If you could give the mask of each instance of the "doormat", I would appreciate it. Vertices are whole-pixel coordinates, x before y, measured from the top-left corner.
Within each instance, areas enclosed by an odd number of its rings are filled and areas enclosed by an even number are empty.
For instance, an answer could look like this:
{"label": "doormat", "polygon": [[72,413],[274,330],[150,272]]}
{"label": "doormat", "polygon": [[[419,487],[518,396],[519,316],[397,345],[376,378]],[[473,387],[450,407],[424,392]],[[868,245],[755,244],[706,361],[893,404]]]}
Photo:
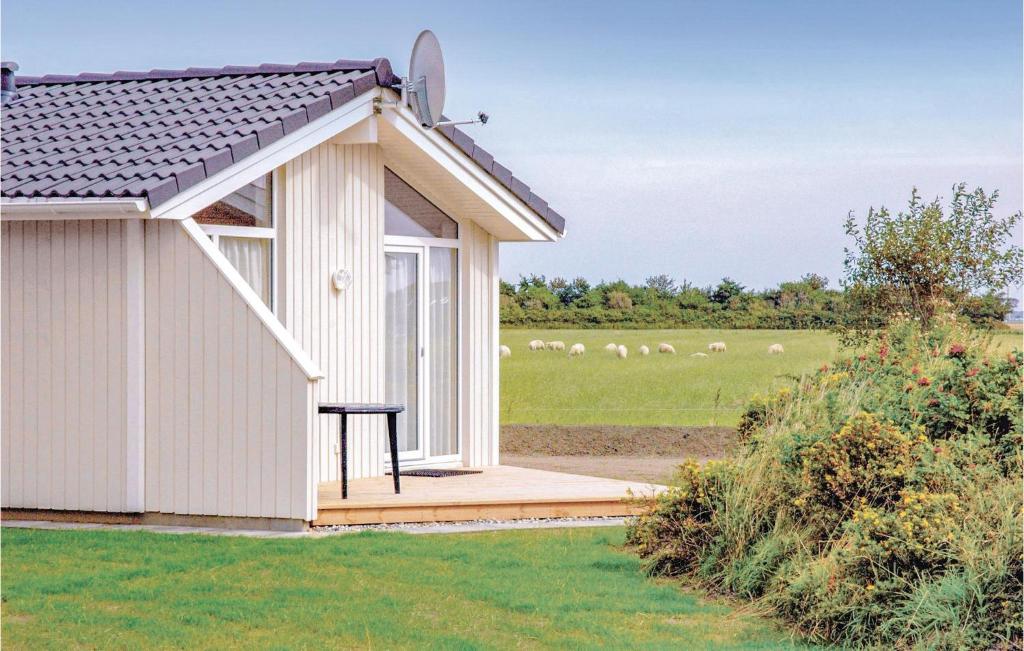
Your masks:
{"label": "doormat", "polygon": [[439,478],[483,473],[479,470],[453,469],[415,469],[400,471],[399,476],[425,477]]}

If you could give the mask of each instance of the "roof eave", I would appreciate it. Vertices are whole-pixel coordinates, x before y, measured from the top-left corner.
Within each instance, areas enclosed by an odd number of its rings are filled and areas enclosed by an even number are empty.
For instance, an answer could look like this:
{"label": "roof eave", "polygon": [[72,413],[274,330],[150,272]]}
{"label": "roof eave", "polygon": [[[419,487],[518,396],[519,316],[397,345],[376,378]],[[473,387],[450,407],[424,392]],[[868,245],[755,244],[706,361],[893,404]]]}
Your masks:
{"label": "roof eave", "polygon": [[148,201],[142,197],[116,198],[43,198],[1,197],[0,202],[0,218],[6,221],[34,219],[118,219],[149,218],[150,214]]}

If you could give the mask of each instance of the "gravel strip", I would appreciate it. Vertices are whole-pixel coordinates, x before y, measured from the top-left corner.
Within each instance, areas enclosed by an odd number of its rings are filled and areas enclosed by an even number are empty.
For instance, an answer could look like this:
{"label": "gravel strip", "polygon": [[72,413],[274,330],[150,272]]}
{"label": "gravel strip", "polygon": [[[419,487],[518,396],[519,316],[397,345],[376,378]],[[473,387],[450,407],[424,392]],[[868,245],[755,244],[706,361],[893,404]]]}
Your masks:
{"label": "gravel strip", "polygon": [[314,535],[332,535],[365,531],[390,531],[414,534],[441,534],[512,530],[587,527],[620,526],[627,524],[632,519],[628,517],[609,516],[603,517],[559,518],[539,518],[508,520],[479,520],[459,522],[427,523],[408,523],[365,525],[337,525],[314,527],[312,531]]}
{"label": "gravel strip", "polygon": [[629,517],[588,517],[584,518],[543,518],[512,520],[482,520],[458,522],[442,522],[385,524],[373,525],[340,525],[313,527],[309,531],[293,532],[162,525],[132,525],[60,522],[31,520],[6,520],[2,522],[2,527],[60,530],[144,531],[167,534],[195,534],[221,536],[235,536],[261,538],[294,538],[327,536],[372,531],[399,532],[413,534],[444,534],[495,531],[585,527],[622,526],[629,522]]}

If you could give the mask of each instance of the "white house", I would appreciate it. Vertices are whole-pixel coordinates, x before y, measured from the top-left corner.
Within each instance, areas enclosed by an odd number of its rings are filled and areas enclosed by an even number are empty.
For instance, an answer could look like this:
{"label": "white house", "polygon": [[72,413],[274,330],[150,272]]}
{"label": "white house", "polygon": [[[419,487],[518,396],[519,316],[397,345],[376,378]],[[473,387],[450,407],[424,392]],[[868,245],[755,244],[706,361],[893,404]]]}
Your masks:
{"label": "white house", "polygon": [[[388,60],[15,78],[16,65],[4,63],[3,151],[0,247],[2,316],[2,507],[9,509],[257,518],[284,526],[316,518],[318,484],[338,477],[336,422],[316,413],[318,402],[401,402],[408,408],[398,421],[402,465],[486,467],[498,463],[498,258],[500,242],[556,242],[565,232],[564,220],[464,133],[451,127],[425,129],[401,101]],[[386,473],[384,418],[351,420],[349,469],[354,479]]]}

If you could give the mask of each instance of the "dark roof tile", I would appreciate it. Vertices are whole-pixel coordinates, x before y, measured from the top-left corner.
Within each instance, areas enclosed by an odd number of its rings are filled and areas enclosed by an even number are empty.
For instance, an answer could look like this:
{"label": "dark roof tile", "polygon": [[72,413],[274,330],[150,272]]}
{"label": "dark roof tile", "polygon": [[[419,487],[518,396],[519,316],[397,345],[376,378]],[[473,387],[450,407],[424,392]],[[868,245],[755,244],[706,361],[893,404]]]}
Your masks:
{"label": "dark roof tile", "polygon": [[474,142],[472,138],[465,133],[457,129],[456,128],[452,141],[464,152],[468,155],[472,156]]}
{"label": "dark roof tile", "polygon": [[475,145],[472,152],[472,158],[484,169],[489,172],[492,172],[492,168],[494,163],[494,157],[480,147]]}
{"label": "dark roof tile", "polygon": [[175,173],[175,178],[179,192],[184,190],[200,182],[206,178],[205,166],[200,161],[187,167],[180,171]]}
{"label": "dark roof tile", "polygon": [[546,221],[560,233],[565,233],[565,219],[559,214],[549,207],[544,217]]}
{"label": "dark roof tile", "polygon": [[178,193],[178,188],[174,179],[167,179],[161,183],[150,185],[145,188],[145,193],[151,204],[158,205],[163,203],[170,199]]}
{"label": "dark roof tile", "polygon": [[201,159],[205,168],[205,172],[207,177],[211,176],[233,164],[231,149],[225,148],[212,153]]}
{"label": "dark roof tile", "polygon": [[510,185],[511,191],[524,202],[529,202],[530,190],[528,186],[517,178],[512,177]]}
{"label": "dark roof tile", "polygon": [[281,118],[281,125],[284,136],[307,124],[307,114],[305,108],[299,108],[287,114]]}
{"label": "dark roof tile", "polygon": [[510,189],[512,188],[512,171],[497,161],[495,161],[490,168],[490,173],[494,174],[499,183]]}
{"label": "dark roof tile", "polygon": [[527,205],[541,216],[547,215],[548,207],[547,202],[535,194],[531,192],[527,201]]}
{"label": "dark roof tile", "polygon": [[332,109],[336,109],[349,101],[356,96],[352,84],[347,83],[334,89],[329,93]]}
{"label": "dark roof tile", "polygon": [[255,131],[255,135],[257,136],[260,148],[265,147],[280,139],[285,135],[282,126],[280,122],[274,122],[260,127]]}
{"label": "dark roof tile", "polygon": [[239,139],[230,145],[232,156],[235,162],[239,161],[255,152],[259,150],[258,138],[254,135],[247,135]]}
{"label": "dark roof tile", "polygon": [[331,111],[331,103],[329,98],[325,97],[321,97],[308,103],[305,108],[308,121],[312,122]]}

